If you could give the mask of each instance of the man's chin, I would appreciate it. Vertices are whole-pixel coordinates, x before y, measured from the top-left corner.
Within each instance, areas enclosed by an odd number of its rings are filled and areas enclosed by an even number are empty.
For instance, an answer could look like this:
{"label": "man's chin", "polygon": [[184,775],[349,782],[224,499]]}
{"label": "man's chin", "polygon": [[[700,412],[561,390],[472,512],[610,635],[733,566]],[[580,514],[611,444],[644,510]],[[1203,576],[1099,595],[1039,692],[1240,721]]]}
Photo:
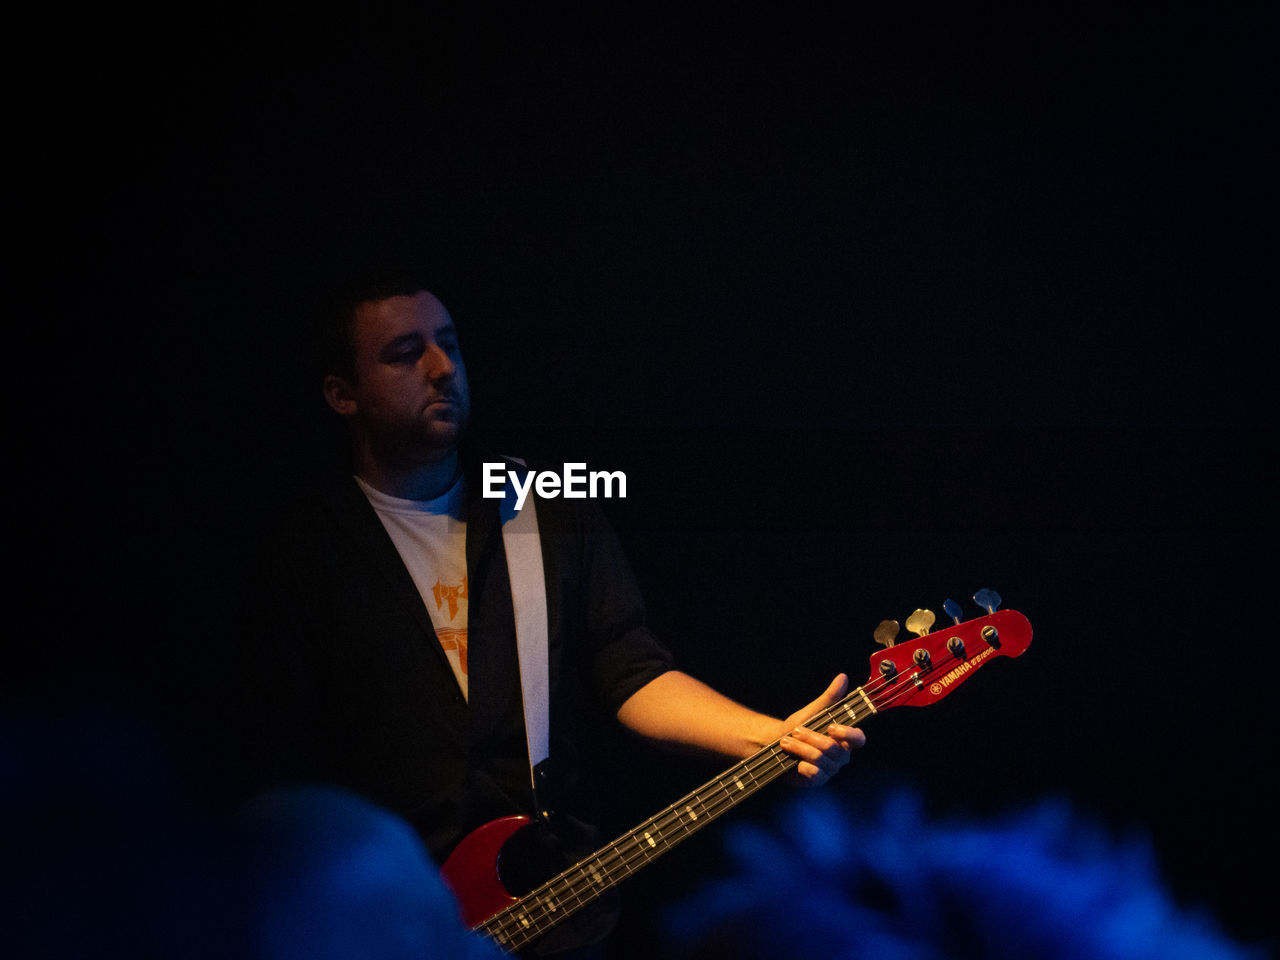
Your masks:
{"label": "man's chin", "polygon": [[415,435],[415,448],[428,459],[436,461],[446,458],[456,452],[463,436],[463,424],[454,421],[434,420]]}

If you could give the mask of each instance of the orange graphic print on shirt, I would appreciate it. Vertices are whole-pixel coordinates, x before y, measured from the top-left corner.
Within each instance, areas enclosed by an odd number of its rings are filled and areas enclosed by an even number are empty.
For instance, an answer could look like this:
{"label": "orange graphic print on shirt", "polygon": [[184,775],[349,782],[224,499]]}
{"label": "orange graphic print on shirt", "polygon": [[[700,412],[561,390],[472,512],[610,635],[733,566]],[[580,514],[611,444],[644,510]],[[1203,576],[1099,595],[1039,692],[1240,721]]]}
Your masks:
{"label": "orange graphic print on shirt", "polygon": [[[459,601],[466,601],[468,597],[468,583],[465,575],[460,585],[446,585],[438,581],[432,588],[433,597],[436,603],[436,609],[441,610],[447,603],[449,620],[453,621],[459,610]],[[457,649],[462,673],[467,675],[467,627],[454,628],[436,626],[436,633],[445,652]]]}
{"label": "orange graphic print on shirt", "polygon": [[467,579],[464,575],[461,585],[451,586],[445,585],[438,581],[432,588],[433,595],[436,602],[437,611],[447,602],[449,607],[449,616],[451,621],[456,616],[458,609],[458,600],[467,600]]}

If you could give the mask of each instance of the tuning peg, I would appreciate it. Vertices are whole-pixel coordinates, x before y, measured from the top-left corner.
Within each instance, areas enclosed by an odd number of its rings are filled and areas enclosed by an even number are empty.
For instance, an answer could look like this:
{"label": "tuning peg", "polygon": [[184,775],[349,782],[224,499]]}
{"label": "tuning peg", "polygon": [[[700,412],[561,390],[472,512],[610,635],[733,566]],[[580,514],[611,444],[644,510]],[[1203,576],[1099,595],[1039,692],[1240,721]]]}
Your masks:
{"label": "tuning peg", "polygon": [[900,630],[900,624],[895,620],[885,620],[880,623],[874,632],[874,640],[886,648],[892,647],[895,643]]}
{"label": "tuning peg", "polygon": [[984,588],[976,592],[973,597],[976,602],[990,613],[994,613],[1000,606],[1002,599],[998,593],[993,590]]}
{"label": "tuning peg", "polygon": [[906,621],[907,629],[921,637],[926,636],[936,620],[936,615],[929,609],[917,609]]}
{"label": "tuning peg", "polygon": [[958,626],[961,622],[963,611],[959,604],[948,597],[944,602],[944,610],[947,615],[952,618],[953,622]]}

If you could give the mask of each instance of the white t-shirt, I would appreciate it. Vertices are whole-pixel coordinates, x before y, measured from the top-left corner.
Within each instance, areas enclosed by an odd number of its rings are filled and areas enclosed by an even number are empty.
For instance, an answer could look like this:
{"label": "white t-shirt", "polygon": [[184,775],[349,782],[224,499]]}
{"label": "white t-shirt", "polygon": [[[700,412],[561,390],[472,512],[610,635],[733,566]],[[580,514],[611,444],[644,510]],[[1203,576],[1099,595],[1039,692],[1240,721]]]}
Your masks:
{"label": "white t-shirt", "polygon": [[438,638],[454,672],[464,697],[468,696],[467,663],[468,589],[466,561],[466,524],[464,514],[465,485],[461,477],[442,497],[427,501],[407,500],[386,495],[356,477],[356,482],[369,500],[397,549],[423,600]]}

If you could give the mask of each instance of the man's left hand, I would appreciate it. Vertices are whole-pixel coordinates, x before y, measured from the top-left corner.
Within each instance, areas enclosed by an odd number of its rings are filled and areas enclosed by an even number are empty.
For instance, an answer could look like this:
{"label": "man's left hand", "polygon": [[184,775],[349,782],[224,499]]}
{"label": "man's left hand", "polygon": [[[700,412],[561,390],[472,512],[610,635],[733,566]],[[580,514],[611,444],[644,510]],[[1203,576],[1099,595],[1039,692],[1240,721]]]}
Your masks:
{"label": "man's left hand", "polygon": [[809,730],[804,723],[841,700],[848,690],[848,676],[840,673],[820,697],[793,714],[784,721],[780,745],[786,752],[801,760],[792,776],[801,786],[814,787],[823,785],[849,762],[851,750],[865,745],[865,735],[859,728],[831,723],[824,732]]}

